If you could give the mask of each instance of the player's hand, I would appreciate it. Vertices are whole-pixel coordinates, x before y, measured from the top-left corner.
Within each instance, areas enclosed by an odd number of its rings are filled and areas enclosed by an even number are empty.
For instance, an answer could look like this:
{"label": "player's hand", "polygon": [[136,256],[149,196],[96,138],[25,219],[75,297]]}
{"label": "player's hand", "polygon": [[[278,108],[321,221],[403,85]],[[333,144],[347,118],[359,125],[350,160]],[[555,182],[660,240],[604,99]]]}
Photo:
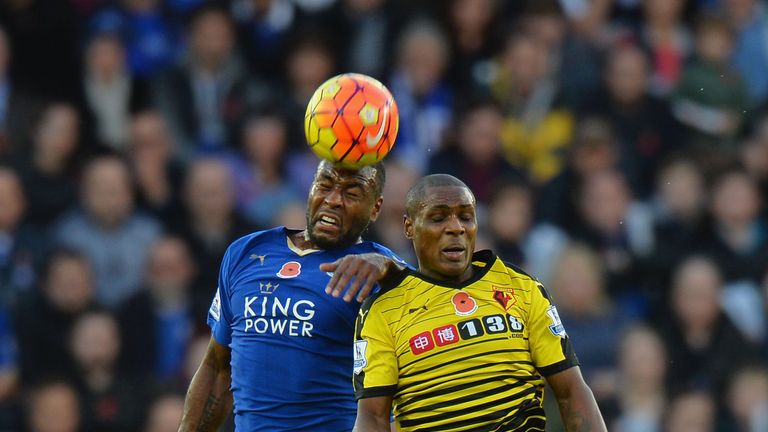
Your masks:
{"label": "player's hand", "polygon": [[377,282],[384,277],[393,261],[389,258],[376,253],[365,253],[367,254],[348,255],[331,263],[324,263],[320,265],[320,270],[334,273],[324,291],[328,294],[338,298],[347,286],[347,290],[343,297],[344,301],[350,302],[356,296],[358,302],[362,302],[370,293]]}

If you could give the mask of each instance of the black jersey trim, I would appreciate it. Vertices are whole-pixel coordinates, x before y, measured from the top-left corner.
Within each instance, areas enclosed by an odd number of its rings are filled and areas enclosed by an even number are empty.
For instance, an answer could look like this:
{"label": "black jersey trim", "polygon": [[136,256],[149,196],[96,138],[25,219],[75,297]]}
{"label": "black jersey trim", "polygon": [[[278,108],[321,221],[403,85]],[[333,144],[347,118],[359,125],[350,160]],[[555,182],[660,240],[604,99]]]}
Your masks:
{"label": "black jersey trim", "polygon": [[389,386],[384,386],[372,387],[360,389],[355,391],[355,398],[358,400],[368,398],[390,396],[394,396],[397,390],[397,385],[393,385]]}
{"label": "black jersey trim", "polygon": [[537,368],[542,376],[547,377],[579,365],[578,360],[574,358],[566,358],[566,359],[548,366]]}
{"label": "black jersey trim", "polygon": [[516,272],[525,276],[538,283],[538,279],[533,276],[522,269],[516,265],[511,263],[507,261],[502,260],[503,264],[507,267],[515,271]]}
{"label": "black jersey trim", "polygon": [[[400,270],[397,276],[393,276],[392,280],[383,281],[388,286],[393,283],[397,286],[409,275],[435,285],[447,288],[462,289],[482,279],[488,272],[496,259],[496,257],[491,250],[482,250],[474,253],[470,262],[481,262],[486,265],[480,266],[471,265],[473,269],[473,273],[468,280],[461,282],[451,282],[430,277],[415,270],[407,269]],[[383,289],[384,284],[380,283]]]}

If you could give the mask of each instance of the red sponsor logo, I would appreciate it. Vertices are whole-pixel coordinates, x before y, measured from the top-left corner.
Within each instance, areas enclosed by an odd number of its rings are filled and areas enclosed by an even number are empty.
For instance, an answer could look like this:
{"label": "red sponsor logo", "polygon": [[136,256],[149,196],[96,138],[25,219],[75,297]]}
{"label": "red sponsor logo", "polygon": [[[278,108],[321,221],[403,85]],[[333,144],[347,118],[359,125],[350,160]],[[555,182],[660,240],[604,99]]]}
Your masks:
{"label": "red sponsor logo", "polygon": [[429,331],[427,331],[418,334],[412,337],[409,342],[412,351],[414,355],[418,355],[431,350],[435,347],[435,344],[432,335]]}
{"label": "red sponsor logo", "polygon": [[455,325],[446,325],[448,326],[439,327],[433,330],[432,333],[434,337],[435,342],[437,346],[443,346],[459,342],[459,334],[457,329]]}

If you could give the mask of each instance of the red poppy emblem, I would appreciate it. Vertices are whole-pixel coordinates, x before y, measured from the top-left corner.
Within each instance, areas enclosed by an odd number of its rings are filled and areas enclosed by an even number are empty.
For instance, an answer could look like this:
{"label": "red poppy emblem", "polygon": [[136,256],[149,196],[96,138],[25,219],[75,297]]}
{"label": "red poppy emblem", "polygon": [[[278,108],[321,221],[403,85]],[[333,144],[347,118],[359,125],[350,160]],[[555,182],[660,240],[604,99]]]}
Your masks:
{"label": "red poppy emblem", "polygon": [[299,275],[301,271],[301,264],[295,261],[291,261],[284,264],[276,275],[281,278],[285,279],[289,278],[293,278]]}

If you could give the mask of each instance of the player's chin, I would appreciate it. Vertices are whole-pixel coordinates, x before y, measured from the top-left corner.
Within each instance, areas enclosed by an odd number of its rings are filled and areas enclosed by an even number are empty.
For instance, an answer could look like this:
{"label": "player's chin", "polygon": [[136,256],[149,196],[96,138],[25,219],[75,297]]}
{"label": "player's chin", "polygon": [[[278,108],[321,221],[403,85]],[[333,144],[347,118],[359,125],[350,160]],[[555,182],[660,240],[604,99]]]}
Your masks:
{"label": "player's chin", "polygon": [[338,247],[342,242],[342,230],[330,229],[326,227],[321,227],[313,226],[310,232],[310,239],[314,244],[323,249],[329,249]]}
{"label": "player's chin", "polygon": [[444,275],[452,278],[456,277],[460,277],[466,270],[469,264],[468,262],[460,261],[441,260],[439,267],[439,272]]}

